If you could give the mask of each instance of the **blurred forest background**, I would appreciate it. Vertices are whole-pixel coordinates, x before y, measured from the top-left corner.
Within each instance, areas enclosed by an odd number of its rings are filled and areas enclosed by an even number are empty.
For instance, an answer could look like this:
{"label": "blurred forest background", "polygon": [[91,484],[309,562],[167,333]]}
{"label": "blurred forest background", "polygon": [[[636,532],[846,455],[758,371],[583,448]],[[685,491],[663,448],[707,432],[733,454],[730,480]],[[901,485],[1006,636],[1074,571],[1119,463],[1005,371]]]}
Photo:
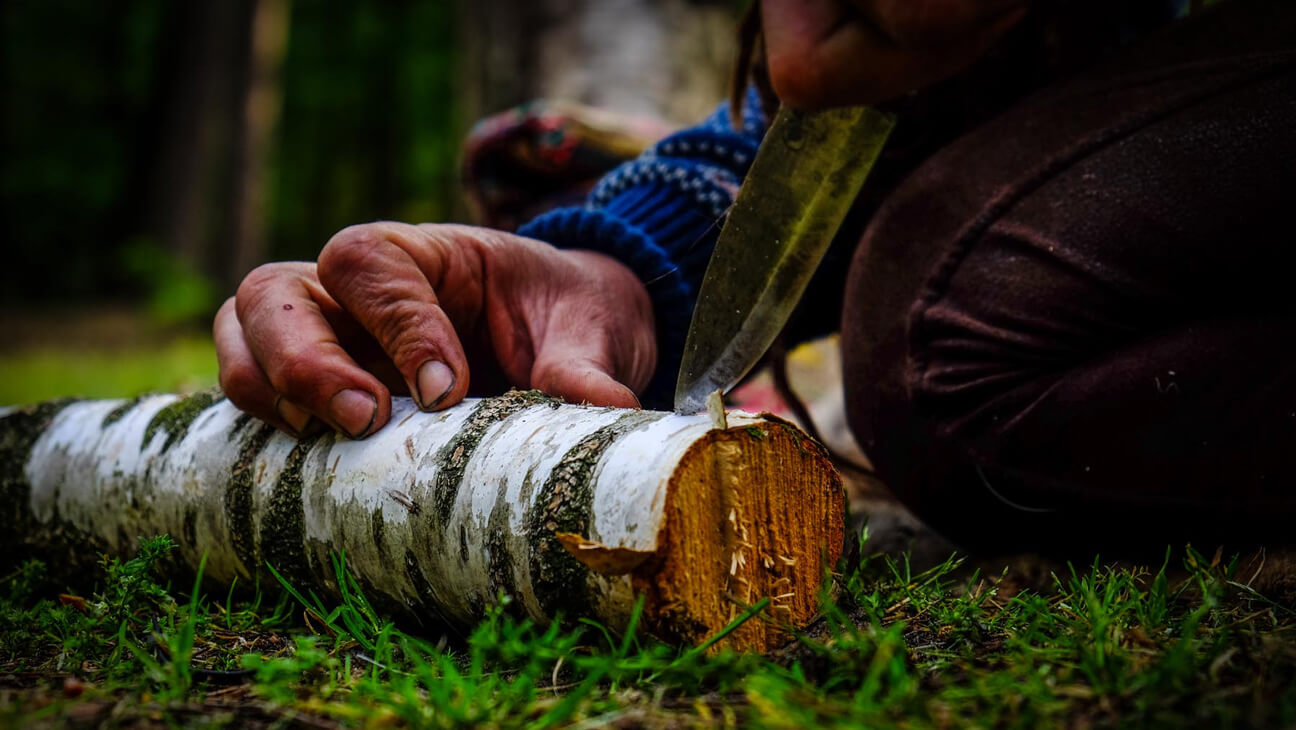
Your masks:
{"label": "blurred forest background", "polygon": [[346,2],[315,0],[110,0],[12,0],[3,4],[3,208],[5,265],[0,266],[0,405],[64,395],[118,396],[149,390],[201,387],[214,382],[215,364],[205,330],[209,317],[247,271],[265,260],[311,259],[332,233],[347,224],[385,218],[413,221],[470,220],[458,183],[459,147],[473,120],[535,98],[563,99],[679,124],[701,117],[725,92],[740,4],[732,0],[369,0]]}

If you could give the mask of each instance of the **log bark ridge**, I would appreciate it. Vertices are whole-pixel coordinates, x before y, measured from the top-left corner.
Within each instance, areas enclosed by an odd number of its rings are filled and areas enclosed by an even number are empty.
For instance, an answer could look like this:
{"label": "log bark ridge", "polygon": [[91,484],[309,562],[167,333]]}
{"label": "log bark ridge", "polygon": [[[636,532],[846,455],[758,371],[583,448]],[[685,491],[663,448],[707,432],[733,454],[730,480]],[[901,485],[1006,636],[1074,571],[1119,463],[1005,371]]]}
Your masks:
{"label": "log bark ridge", "polygon": [[696,642],[721,629],[748,604],[771,597],[770,621],[751,620],[727,640],[735,648],[769,650],[788,638],[776,624],[802,626],[816,615],[821,582],[842,554],[844,509],[842,485],[821,447],[786,421],[733,411],[722,429],[705,416],[568,405],[535,392],[514,391],[497,398],[471,400],[440,413],[421,413],[409,399],[395,399],[391,424],[362,442],[326,433],[296,441],[241,413],[215,391],[188,396],[156,395],[128,401],[63,401],[0,411],[0,518],[13,528],[3,539],[10,556],[39,555],[66,563],[101,552],[129,555],[141,536],[168,533],[179,543],[178,568],[192,570],[206,553],[208,579],[220,584],[267,580],[267,562],[296,585],[337,592],[329,555],[340,551],[372,601],[433,623],[471,625],[502,593],[511,596],[512,611],[537,619],[587,616],[622,629],[642,593],[646,627],[665,638]]}

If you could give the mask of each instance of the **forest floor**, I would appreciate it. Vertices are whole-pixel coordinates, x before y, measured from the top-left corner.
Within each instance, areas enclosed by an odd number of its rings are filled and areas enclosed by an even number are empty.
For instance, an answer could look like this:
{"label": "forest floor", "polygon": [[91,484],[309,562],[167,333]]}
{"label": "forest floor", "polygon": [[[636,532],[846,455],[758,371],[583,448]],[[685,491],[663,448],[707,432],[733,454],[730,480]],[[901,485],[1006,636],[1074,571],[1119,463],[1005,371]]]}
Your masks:
{"label": "forest floor", "polygon": [[[0,727],[579,727],[963,728],[1218,727],[1296,727],[1296,553],[1204,554],[1178,547],[1152,563],[1052,563],[1033,557],[978,562],[949,557],[951,550],[856,473],[851,500],[856,515],[868,514],[870,531],[860,529],[859,548],[825,582],[823,617],[771,657],[733,653],[720,642],[696,647],[667,646],[636,630],[616,637],[588,619],[542,626],[516,620],[500,609],[465,634],[395,624],[372,610],[338,559],[338,584],[347,587],[343,600],[333,604],[295,592],[289,579],[253,593],[212,594],[159,577],[172,543],[165,536],[146,539],[134,560],[103,559],[98,577],[73,586],[52,581],[41,563],[5,556],[13,571],[0,571]],[[108,309],[88,328],[84,314],[24,324],[26,335],[0,321],[0,404],[75,394],[104,397],[207,386],[215,377],[213,352],[203,333],[142,330]],[[827,440],[842,428],[830,391],[805,394]],[[830,382],[831,352],[810,353],[788,369],[820,368],[809,379]],[[770,395],[759,379],[744,396],[754,406]],[[767,620],[755,609],[744,620]]]}
{"label": "forest floor", "polygon": [[[29,562],[0,580],[0,727],[502,727],[506,728],[831,727],[907,728],[1296,727],[1296,615],[1291,588],[1266,578],[1274,556],[1231,557],[1180,551],[1161,566],[1054,565],[1021,561],[990,573],[952,558],[922,572],[887,557],[858,558],[830,579],[823,618],[772,656],[733,653],[719,644],[682,647],[664,645],[637,631],[615,637],[590,620],[545,626],[513,619],[498,608],[469,633],[441,636],[394,625],[372,610],[338,559],[338,583],[348,587],[337,605],[299,594],[289,584],[242,598],[166,584],[156,576],[172,544],[166,537],[145,540],[133,561],[104,560],[97,584],[82,590],[48,583],[42,564]],[[751,611],[739,620],[764,620],[763,612]]]}

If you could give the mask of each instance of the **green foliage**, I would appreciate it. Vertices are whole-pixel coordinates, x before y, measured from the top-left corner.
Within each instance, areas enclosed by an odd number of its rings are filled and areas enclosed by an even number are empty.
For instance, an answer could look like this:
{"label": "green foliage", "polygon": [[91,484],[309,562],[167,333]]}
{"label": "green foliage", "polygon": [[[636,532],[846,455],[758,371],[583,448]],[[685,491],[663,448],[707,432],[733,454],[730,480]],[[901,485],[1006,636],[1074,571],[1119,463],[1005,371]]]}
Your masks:
{"label": "green foliage", "polygon": [[309,599],[304,596],[271,565],[267,565],[270,572],[285,590],[304,607],[308,615],[321,622],[338,641],[354,641],[370,652],[376,651],[380,642],[390,635],[394,626],[392,622],[380,619],[362,592],[354,576],[345,568],[345,554],[336,554],[331,557],[339,592],[342,598],[341,603],[331,611],[327,609],[324,601],[313,591],[308,591]]}
{"label": "green foliage", "polygon": [[127,561],[104,557],[100,564],[103,580],[102,587],[88,599],[70,594],[38,598],[45,565],[38,560],[27,561],[8,579],[8,598],[0,608],[0,659],[21,669],[32,670],[76,671],[86,666],[99,667],[113,676],[125,676],[137,668],[124,657],[129,643],[143,641],[157,616],[175,617],[176,605],[169,592],[155,577],[158,565],[175,546],[168,536],[142,539],[137,556]]}
{"label": "green foliage", "polygon": [[217,363],[211,336],[188,335],[160,345],[134,347],[128,350],[93,351],[45,348],[0,354],[0,404],[17,404],[32,403],[70,395],[91,398],[133,397],[148,392],[194,391],[215,385],[217,378]]}
{"label": "green foliage", "polygon": [[152,538],[141,539],[139,551],[136,556],[124,562],[116,558],[105,556],[101,557],[101,565],[105,578],[103,591],[96,595],[96,599],[92,606],[99,617],[113,624],[128,623],[134,627],[140,625],[144,613],[173,613],[174,601],[166,588],[156,582],[154,574],[159,564],[176,545],[170,537],[166,535]]}
{"label": "green foliage", "polygon": [[200,609],[201,600],[199,591],[206,562],[205,555],[200,563],[187,608],[182,617],[178,619],[175,611],[169,611],[167,631],[162,632],[156,618],[153,619],[154,630],[149,636],[149,640],[157,650],[157,655],[152,656],[142,648],[123,638],[123,645],[143,666],[147,675],[158,689],[158,696],[165,701],[183,700],[193,686],[194,670],[192,665],[194,640],[198,624],[208,620],[207,612]]}
{"label": "green foliage", "polygon": [[303,685],[313,687],[315,695],[326,700],[332,696],[337,685],[343,663],[331,652],[321,646],[317,636],[297,635],[292,653],[277,657],[269,657],[259,654],[246,654],[241,657],[241,665],[254,673],[257,691],[269,700],[281,705],[291,705],[299,699],[298,688]]}
{"label": "green foliage", "polygon": [[217,309],[219,302],[216,285],[193,265],[167,252],[156,245],[141,239],[126,245],[121,252],[123,269],[134,279],[139,290],[147,293],[147,311],[151,318],[162,325],[190,325],[209,319]]}
{"label": "green foliage", "polygon": [[[312,724],[445,728],[467,727],[734,726],[762,728],[861,727],[1280,727],[1296,721],[1296,613],[1237,580],[1237,560],[1208,559],[1188,548],[1177,568],[1169,553],[1161,567],[1067,566],[1042,582],[1021,581],[1011,569],[988,579],[955,558],[917,572],[903,559],[870,558],[830,579],[823,618],[773,658],[733,653],[716,641],[746,620],[770,620],[761,603],[747,608],[726,631],[696,647],[670,647],[640,632],[640,606],[621,637],[587,618],[571,626],[515,619],[503,595],[469,634],[432,641],[405,632],[374,610],[340,554],[332,563],[342,599],[332,603],[275,573],[285,592],[278,602],[204,598],[196,580],[185,604],[178,603],[150,576],[171,545],[162,538],[145,542],[133,561],[103,561],[104,584],[84,613],[41,597],[41,566],[29,563],[6,580],[0,627],[6,667],[50,672],[71,670],[102,685],[91,697],[124,693],[156,708],[178,724],[220,677],[248,681],[245,704],[282,721],[310,716]],[[31,720],[20,696],[0,712]]]}

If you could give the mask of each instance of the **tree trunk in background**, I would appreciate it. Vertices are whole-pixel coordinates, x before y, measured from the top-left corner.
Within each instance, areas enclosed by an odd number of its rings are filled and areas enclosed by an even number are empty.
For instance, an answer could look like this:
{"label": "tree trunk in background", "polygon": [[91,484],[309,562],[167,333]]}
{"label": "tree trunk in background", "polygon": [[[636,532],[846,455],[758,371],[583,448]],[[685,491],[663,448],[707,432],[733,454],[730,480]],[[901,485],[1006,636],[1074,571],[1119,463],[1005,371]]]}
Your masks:
{"label": "tree trunk in background", "polygon": [[[144,216],[144,232],[167,254],[229,292],[252,267],[268,258],[272,168],[284,95],[282,72],[291,33],[290,0],[234,0],[185,4],[174,28],[177,57],[169,73]],[[534,98],[564,99],[623,113],[656,117],[681,125],[701,118],[725,95],[734,46],[734,19],[732,6],[675,0],[458,0],[456,108],[465,123]],[[367,183],[369,205],[355,217],[401,216],[401,166],[395,159],[410,146],[396,135],[413,134],[376,114],[363,114],[351,140],[364,145],[374,173]],[[371,96],[389,100],[410,92],[404,85],[412,75],[369,69]],[[390,53],[393,68],[411,60],[399,55],[410,51],[388,33],[368,60]],[[364,48],[373,28],[345,26],[328,32],[348,37],[342,48]],[[399,22],[411,6],[399,5],[368,13],[369,22]],[[297,201],[314,217],[334,202]],[[321,189],[334,195],[336,184],[326,180]],[[383,101],[367,100],[353,108]]]}
{"label": "tree trunk in background", "polygon": [[267,182],[273,140],[282,108],[281,70],[289,39],[291,0],[253,0],[246,82],[243,97],[241,125],[237,135],[238,150],[233,177],[231,254],[227,260],[227,268],[222,274],[226,290],[232,291],[245,274],[266,259],[268,247],[267,234],[269,209],[266,198],[269,192]]}
{"label": "tree trunk in background", "polygon": [[541,16],[541,3],[530,0],[455,0],[460,42],[457,97],[465,120],[464,129],[481,117],[519,103],[533,97],[535,64],[535,30]]}
{"label": "tree trunk in background", "polygon": [[735,51],[736,16],[730,3],[704,3],[681,0],[459,0],[462,106],[468,122],[534,98],[543,97],[573,101],[626,113],[653,115],[681,125],[697,121],[726,96]]}
{"label": "tree trunk in background", "polygon": [[219,219],[228,212],[230,161],[233,155],[232,132],[241,109],[239,102],[250,22],[250,3],[232,0],[228,2],[203,2],[186,4],[184,21],[179,24],[183,51],[165,89],[168,100],[147,207],[145,227],[163,249],[181,261],[201,271],[211,271],[215,252],[213,242],[222,239],[226,230]]}

